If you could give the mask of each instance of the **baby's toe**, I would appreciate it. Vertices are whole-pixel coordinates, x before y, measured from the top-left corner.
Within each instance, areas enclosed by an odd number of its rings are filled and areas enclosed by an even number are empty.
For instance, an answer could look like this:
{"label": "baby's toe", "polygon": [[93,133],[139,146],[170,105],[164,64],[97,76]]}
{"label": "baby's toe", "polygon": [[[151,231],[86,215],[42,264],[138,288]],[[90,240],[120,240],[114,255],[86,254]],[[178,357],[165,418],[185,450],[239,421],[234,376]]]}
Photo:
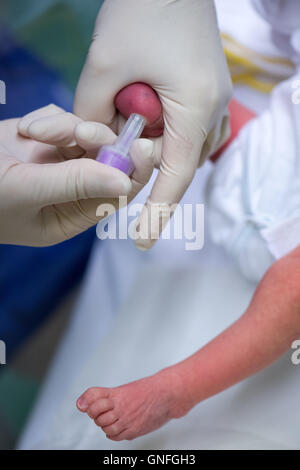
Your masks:
{"label": "baby's toe", "polygon": [[107,436],[107,437],[116,436],[125,430],[125,426],[122,424],[120,420],[117,420],[116,422],[108,426],[103,426],[102,429]]}
{"label": "baby's toe", "polygon": [[132,433],[131,433],[126,429],[120,433],[116,435],[107,435],[107,438],[113,441],[117,441],[116,442],[124,440],[132,440],[137,436]]}
{"label": "baby's toe", "polygon": [[109,394],[109,389],[105,388],[95,387],[89,389],[82,394],[77,401],[77,406],[80,411],[86,412],[91,405],[97,400],[104,398],[108,398]]}
{"label": "baby's toe", "polygon": [[[90,418],[94,419],[98,418],[102,413],[108,414],[105,412],[108,412],[114,408],[114,403],[112,399],[108,398],[104,398],[104,399],[97,400],[92,403],[87,410],[87,412]],[[107,424],[111,424],[113,423],[109,423]]]}
{"label": "baby's toe", "polygon": [[123,433],[119,433],[121,434],[114,436],[110,436],[106,435],[107,438],[112,441],[118,442],[124,440],[124,438],[122,436]]}
{"label": "baby's toe", "polygon": [[111,425],[115,423],[118,419],[115,412],[113,411],[107,411],[106,413],[102,413],[99,417],[99,414],[95,420],[95,423],[100,427],[110,426]]}

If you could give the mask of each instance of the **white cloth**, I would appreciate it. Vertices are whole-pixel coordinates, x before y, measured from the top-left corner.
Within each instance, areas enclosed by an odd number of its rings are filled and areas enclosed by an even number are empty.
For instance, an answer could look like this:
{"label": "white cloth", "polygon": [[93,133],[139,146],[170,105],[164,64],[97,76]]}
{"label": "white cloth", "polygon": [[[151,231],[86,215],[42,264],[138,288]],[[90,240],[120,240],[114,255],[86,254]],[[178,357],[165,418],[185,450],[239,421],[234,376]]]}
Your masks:
{"label": "white cloth", "polygon": [[300,78],[300,72],[289,80],[277,86],[272,95],[269,109],[246,126],[217,163],[208,187],[209,220],[213,240],[224,247],[236,260],[243,274],[249,279],[258,282],[275,259],[281,258],[300,244],[300,107],[292,101],[293,83]]}
{"label": "white cloth", "polygon": [[253,4],[257,10],[268,22],[270,24],[278,31],[288,34],[295,31],[300,28],[299,4],[299,0],[252,0]]}
{"label": "white cloth", "polygon": [[[209,220],[213,240],[224,248],[234,257],[242,272],[248,279],[255,282],[259,281],[273,262],[300,245],[300,104],[296,104],[293,95],[297,93],[296,86],[300,87],[300,70],[294,76],[277,86],[271,96],[268,109],[244,128],[219,161],[208,185],[208,194]],[[300,55],[300,42],[298,47],[295,40],[300,32],[300,2],[296,0],[252,0],[257,12],[251,8],[249,1],[243,0],[245,16],[239,21],[235,21],[232,29],[235,37],[244,43],[248,34],[251,50],[259,52],[259,43],[262,43],[263,53],[273,57],[284,56],[298,63]],[[220,8],[219,19],[225,23],[225,30],[230,28],[228,10]],[[259,27],[257,35],[250,32],[255,21]],[[258,19],[257,11],[262,16]]]}
{"label": "white cloth", "polygon": [[273,41],[289,56],[298,63],[300,59],[300,5],[299,0],[252,0],[253,4],[257,10],[273,28]]}
{"label": "white cloth", "polygon": [[236,0],[215,0],[219,26],[222,33],[228,34],[234,38],[237,42],[246,46],[253,51],[266,56],[277,57],[282,57],[282,53],[274,43],[272,39],[272,28],[270,24],[253,6],[251,0],[238,0],[238,6]]}
{"label": "white cloth", "polygon": [[[229,257],[214,245],[207,234],[204,249],[198,252],[184,252],[184,240],[160,240],[150,253],[139,253],[130,240],[110,240],[104,243],[96,243],[80,302],[70,329],[57,356],[53,367],[32,417],[20,443],[22,449],[222,449],[293,449],[299,446],[298,419],[295,413],[300,382],[299,375],[288,354],[267,370],[200,404],[183,419],[174,421],[154,433],[131,442],[112,443],[88,417],[78,412],[74,401],[86,388],[97,385],[114,386],[151,374],[186,357],[205,344],[236,320],[245,310],[256,287],[241,276]],[[197,174],[196,178],[184,198],[185,203],[204,201],[204,186],[212,168],[207,163]],[[138,199],[143,200],[148,188]]]}

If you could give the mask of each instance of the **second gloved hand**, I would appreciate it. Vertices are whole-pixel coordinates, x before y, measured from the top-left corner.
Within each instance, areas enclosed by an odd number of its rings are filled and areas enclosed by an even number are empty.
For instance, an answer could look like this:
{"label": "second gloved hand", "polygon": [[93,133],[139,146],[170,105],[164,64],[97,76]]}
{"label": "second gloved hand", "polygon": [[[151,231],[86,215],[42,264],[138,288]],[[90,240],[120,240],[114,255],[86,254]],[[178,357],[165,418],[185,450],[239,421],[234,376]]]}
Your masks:
{"label": "second gloved hand", "polygon": [[114,103],[115,97],[122,88],[135,82],[143,82],[149,84],[157,93],[163,106],[164,128],[163,137],[154,139],[156,165],[159,169],[159,173],[146,206],[140,217],[140,230],[141,236],[137,243],[140,248],[146,249],[150,248],[169,219],[169,214],[159,225],[158,233],[149,233],[148,226],[149,208],[159,206],[166,207],[179,202],[192,180],[198,166],[227,139],[229,131],[227,113],[227,105],[231,95],[231,82],[220,39],[213,0],[105,0],[97,19],[92,44],[77,88],[75,104],[75,113],[84,119],[90,119],[102,122],[116,129],[118,119]]}
{"label": "second gloved hand", "polygon": [[131,179],[118,170],[94,161],[100,146],[114,143],[116,136],[108,127],[100,123],[86,122],[56,106],[51,105],[33,112],[21,119],[13,119],[0,122],[0,219],[0,243],[40,246],[50,245],[63,241],[80,233],[97,223],[100,219],[96,214],[99,204],[109,202],[118,208],[118,196],[127,195],[129,202],[150,178],[153,170],[153,144],[145,139],[138,139],[132,148],[131,154],[136,168]]}

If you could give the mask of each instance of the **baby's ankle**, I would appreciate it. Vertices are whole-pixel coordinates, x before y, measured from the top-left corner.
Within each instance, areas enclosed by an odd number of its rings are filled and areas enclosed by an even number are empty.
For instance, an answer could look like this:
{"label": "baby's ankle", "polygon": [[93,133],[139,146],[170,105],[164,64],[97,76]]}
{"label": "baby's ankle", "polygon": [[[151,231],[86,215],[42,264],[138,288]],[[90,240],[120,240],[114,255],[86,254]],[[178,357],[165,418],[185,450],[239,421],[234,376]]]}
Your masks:
{"label": "baby's ankle", "polygon": [[176,419],[181,418],[189,412],[193,406],[190,402],[189,397],[179,367],[175,365],[168,368],[162,370],[157,374],[160,380],[163,387],[164,392],[167,399],[169,411],[169,419]]}

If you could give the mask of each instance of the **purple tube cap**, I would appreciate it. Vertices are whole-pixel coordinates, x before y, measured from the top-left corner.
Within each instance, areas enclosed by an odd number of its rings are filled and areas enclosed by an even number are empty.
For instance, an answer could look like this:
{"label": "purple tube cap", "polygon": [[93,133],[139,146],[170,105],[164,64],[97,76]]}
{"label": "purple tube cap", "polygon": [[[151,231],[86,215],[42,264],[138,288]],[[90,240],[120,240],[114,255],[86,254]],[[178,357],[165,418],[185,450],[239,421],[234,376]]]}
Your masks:
{"label": "purple tube cap", "polygon": [[100,151],[97,157],[97,161],[101,163],[106,164],[117,169],[130,176],[134,170],[134,165],[130,158],[126,157],[126,158],[112,147],[107,146],[103,146]]}
{"label": "purple tube cap", "polygon": [[146,118],[138,114],[131,114],[131,115],[125,124],[120,134],[113,145],[107,145],[102,147],[96,160],[102,163],[118,169],[126,174],[130,176],[134,170],[134,165],[130,156],[130,148],[133,142],[140,137],[146,124]]}

